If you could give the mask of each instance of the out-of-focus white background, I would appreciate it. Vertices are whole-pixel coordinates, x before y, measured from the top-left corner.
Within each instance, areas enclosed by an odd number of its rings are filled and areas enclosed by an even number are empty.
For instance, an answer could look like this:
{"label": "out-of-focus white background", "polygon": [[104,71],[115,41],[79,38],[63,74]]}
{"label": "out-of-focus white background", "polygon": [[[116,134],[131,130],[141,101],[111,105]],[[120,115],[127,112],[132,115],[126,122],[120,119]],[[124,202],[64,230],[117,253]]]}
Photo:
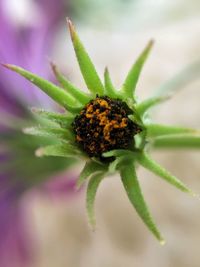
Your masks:
{"label": "out-of-focus white background", "polygon": [[[167,241],[164,247],[160,246],[143,224],[132,207],[122,187],[119,177],[110,177],[103,182],[98,191],[96,202],[97,230],[93,233],[88,225],[85,209],[85,201],[84,194],[67,202],[51,200],[42,196],[31,200],[32,215],[31,220],[37,230],[37,234],[39,238],[39,253],[34,267],[125,267],[161,266],[166,267],[200,267],[200,202],[177,190],[141,168],[139,174],[141,184],[146,199],[160,229]],[[98,0],[94,1],[76,0],[67,3],[66,16],[70,16],[74,22],[81,38],[93,60],[102,78],[104,67],[108,65],[115,85],[119,88],[129,68],[139,53],[152,37],[155,41],[155,45],[143,71],[137,87],[138,97],[143,98],[148,96],[160,85],[181,69],[200,58],[200,2],[196,0],[187,1],[141,0],[112,1]],[[171,100],[153,113],[156,122],[168,123],[196,127],[200,127],[200,80],[193,82]],[[152,152],[155,159],[192,188],[196,193],[200,192],[200,151],[173,151]],[[57,63],[73,82],[85,89],[78,67],[66,27],[64,21],[55,41],[54,54],[49,56]],[[8,0],[7,10],[16,23],[29,23],[39,15],[31,4],[31,8],[28,0]]]}

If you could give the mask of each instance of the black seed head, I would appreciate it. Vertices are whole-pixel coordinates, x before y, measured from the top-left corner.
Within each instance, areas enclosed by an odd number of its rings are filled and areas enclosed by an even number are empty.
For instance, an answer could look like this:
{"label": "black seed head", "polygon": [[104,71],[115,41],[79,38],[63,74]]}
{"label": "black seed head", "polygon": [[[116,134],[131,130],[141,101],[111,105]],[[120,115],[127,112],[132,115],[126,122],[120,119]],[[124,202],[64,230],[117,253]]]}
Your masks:
{"label": "black seed head", "polygon": [[100,97],[97,96],[95,99],[90,101],[75,118],[72,124],[74,132],[76,137],[76,141],[82,148],[90,157],[97,157],[102,158],[102,153],[115,149],[125,149],[129,147],[134,141],[133,136],[142,131],[141,127],[128,118],[128,115],[133,114],[133,111],[128,107],[126,103],[118,99],[112,99],[106,96]]}

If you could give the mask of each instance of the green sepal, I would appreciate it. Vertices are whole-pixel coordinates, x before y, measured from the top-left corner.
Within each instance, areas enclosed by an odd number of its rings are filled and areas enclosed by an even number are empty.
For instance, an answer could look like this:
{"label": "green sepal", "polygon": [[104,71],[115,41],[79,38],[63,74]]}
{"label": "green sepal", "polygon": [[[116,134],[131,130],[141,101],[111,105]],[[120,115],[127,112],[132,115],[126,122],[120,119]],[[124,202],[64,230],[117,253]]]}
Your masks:
{"label": "green sepal", "polygon": [[58,68],[55,64],[51,62],[51,66],[55,76],[58,81],[63,88],[79,102],[84,105],[89,102],[89,101],[91,98],[90,96],[83,92],[78,88],[76,87],[64,76],[62,74],[58,69]]}
{"label": "green sepal", "polygon": [[105,170],[105,166],[102,164],[92,161],[87,161],[83,169],[80,174],[76,184],[78,189],[79,189],[86,179],[90,177],[93,174],[100,171],[104,171]]}
{"label": "green sepal", "polygon": [[109,165],[109,170],[108,168],[109,173],[113,174],[114,173],[118,170],[120,170],[121,166],[123,167],[123,165],[127,165],[128,161],[131,165],[133,161],[133,157],[131,156],[124,155],[124,156],[115,157],[117,158],[112,162]]}
{"label": "green sepal", "polygon": [[151,108],[169,99],[173,96],[173,94],[180,90],[184,89],[186,85],[198,78],[199,78],[200,68],[200,62],[195,62],[184,69],[175,75],[158,88],[155,93],[154,96],[143,101],[136,106],[137,111],[140,115],[141,116],[147,111]]}
{"label": "green sepal", "polygon": [[40,116],[41,117],[50,121],[52,121],[58,124],[63,128],[67,128],[72,126],[71,125],[74,119],[74,116],[69,116],[71,115],[66,114],[51,112],[41,109],[35,108],[31,108],[31,111],[35,114]]}
{"label": "green sepal", "polygon": [[128,98],[133,98],[135,93],[135,89],[141,72],[144,64],[150,52],[153,45],[153,41],[151,40],[147,45],[136,61],[131,68],[123,84],[121,93],[127,97]]}
{"label": "green sepal", "polygon": [[152,141],[152,145],[154,148],[169,149],[191,149],[199,149],[200,147],[200,135],[194,135],[188,134],[182,135],[181,134],[179,135],[163,136],[155,138],[153,142]]}
{"label": "green sepal", "polygon": [[0,155],[2,151],[5,155],[11,155],[12,152],[12,160],[0,162],[0,173],[4,173],[12,171],[13,175],[12,183],[13,186],[21,183],[28,188],[30,188],[46,181],[51,177],[56,175],[59,172],[63,172],[68,168],[73,165],[71,164],[77,162],[72,158],[65,158],[45,157],[41,158],[35,157],[34,152],[37,148],[39,143],[44,145],[49,143],[49,139],[40,137],[25,135],[20,132],[22,131],[10,132],[10,131],[5,133],[5,139],[0,138],[0,143],[5,144],[5,151],[3,152],[1,147]]}
{"label": "green sepal", "polygon": [[194,80],[199,78],[200,70],[200,61],[196,61],[179,72],[170,79],[167,81],[157,89],[155,93],[155,97],[162,96],[170,96],[177,92],[178,91],[184,89],[186,85],[194,81]]}
{"label": "green sepal", "polygon": [[40,157],[45,156],[54,156],[59,157],[76,158],[76,157],[79,158],[81,157],[81,154],[79,150],[78,150],[73,146],[69,144],[63,144],[59,145],[51,145],[43,147],[40,148],[36,150],[36,156]]}
{"label": "green sepal", "polygon": [[100,79],[92,62],[82,43],[79,38],[72,23],[68,18],[67,20],[69,29],[71,37],[71,38],[75,52],[79,65],[81,71],[86,84],[89,90],[95,95],[97,94],[102,95],[104,94],[104,87]]}
{"label": "green sepal", "polygon": [[169,96],[164,96],[162,97],[155,97],[149,98],[137,104],[135,108],[140,115],[141,117],[151,108],[164,102],[165,100],[166,102],[169,98]]}
{"label": "green sepal", "polygon": [[100,183],[103,179],[105,174],[104,172],[99,172],[92,175],[92,176],[89,181],[87,189],[86,204],[87,211],[89,222],[92,227],[93,231],[95,228],[95,219],[94,204],[97,191],[98,187],[99,187]]}
{"label": "green sepal", "polygon": [[112,83],[111,79],[110,74],[107,67],[106,67],[104,72],[104,76],[105,90],[105,95],[110,96],[108,97],[118,98],[119,96],[116,91]]}
{"label": "green sepal", "polygon": [[118,166],[123,159],[123,157],[118,157],[120,158],[117,158],[109,164],[109,173],[111,173],[111,174],[115,172],[116,171]]}
{"label": "green sepal", "polygon": [[160,242],[162,245],[165,242],[154,222],[148,208],[143,196],[138,180],[134,165],[135,164],[129,164],[131,165],[127,165],[120,171],[122,182],[127,193],[129,199],[132,204],[140,217],[146,225],[148,228],[153,234]]}
{"label": "green sepal", "polygon": [[150,137],[156,137],[166,135],[186,134],[200,134],[200,130],[189,128],[174,126],[165,125],[157,124],[147,124],[149,125],[145,125],[147,130],[147,136]]}
{"label": "green sepal", "polygon": [[115,157],[126,156],[134,156],[134,154],[131,150],[121,149],[113,149],[115,150],[111,150],[107,152],[105,152],[103,153],[103,157],[110,157],[115,156],[113,157],[117,156]]}
{"label": "green sepal", "polygon": [[177,178],[171,174],[164,168],[157,163],[149,157],[146,153],[142,152],[140,153],[138,153],[137,158],[138,162],[145,168],[152,172],[177,188],[182,191],[190,194],[194,196],[196,195],[183,183]]}
{"label": "green sepal", "polygon": [[11,70],[16,72],[34,84],[38,87],[55,101],[66,109],[71,112],[76,112],[82,107],[77,107],[77,103],[74,98],[73,98],[68,94],[61,88],[46,80],[32,73],[14,65],[7,64],[3,64],[3,66],[4,66]]}
{"label": "green sepal", "polygon": [[106,158],[112,157],[116,158],[109,164],[109,168],[108,169],[110,173],[113,173],[119,169],[120,169],[121,165],[125,164],[126,165],[127,165],[128,161],[131,165],[134,159],[135,154],[134,152],[130,150],[120,149],[114,149],[116,150],[107,151],[109,152],[104,152],[102,156]]}
{"label": "green sepal", "polygon": [[53,138],[57,137],[55,138],[61,139],[66,142],[73,141],[74,141],[74,137],[72,133],[67,129],[51,127],[44,127],[40,126],[38,127],[29,127],[24,129],[23,131],[25,134],[29,134],[31,135],[47,137]]}

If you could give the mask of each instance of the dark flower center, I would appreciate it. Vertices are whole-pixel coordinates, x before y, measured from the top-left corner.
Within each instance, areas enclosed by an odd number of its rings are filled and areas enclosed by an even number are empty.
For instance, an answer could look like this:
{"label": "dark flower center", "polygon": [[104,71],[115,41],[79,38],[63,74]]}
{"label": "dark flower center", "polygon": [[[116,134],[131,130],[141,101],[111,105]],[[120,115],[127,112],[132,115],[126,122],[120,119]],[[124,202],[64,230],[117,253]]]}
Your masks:
{"label": "dark flower center", "polygon": [[133,137],[142,130],[141,127],[128,118],[128,115],[133,114],[133,112],[126,103],[118,99],[112,99],[106,96],[100,97],[97,96],[94,100],[92,100],[81,110],[80,115],[76,116],[72,125],[76,136],[76,141],[82,148],[90,157],[101,157],[103,153],[115,149],[125,149],[129,147],[134,141]]}

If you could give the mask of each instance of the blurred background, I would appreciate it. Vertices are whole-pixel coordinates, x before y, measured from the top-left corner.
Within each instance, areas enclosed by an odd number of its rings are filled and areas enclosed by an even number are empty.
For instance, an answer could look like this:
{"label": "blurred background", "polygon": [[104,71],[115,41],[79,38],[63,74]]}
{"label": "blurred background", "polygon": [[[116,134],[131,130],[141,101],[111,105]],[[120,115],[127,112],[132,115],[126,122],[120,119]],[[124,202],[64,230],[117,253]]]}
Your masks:
{"label": "blurred background", "polygon": [[[109,0],[72,0],[48,0],[1,0],[1,16],[5,18],[1,24],[0,37],[0,57],[2,62],[13,63],[26,67],[40,75],[52,79],[48,63],[49,58],[57,63],[65,74],[79,87],[86,89],[80,74],[66,26],[65,17],[70,17],[75,24],[81,38],[93,60],[101,77],[107,65],[116,87],[120,87],[127,72],[139,53],[152,37],[155,41],[155,45],[143,71],[137,87],[138,97],[143,99],[149,96],[163,83],[186,66],[200,59],[200,1],[196,0],[187,1],[181,0],[174,1],[158,0]],[[29,250],[29,260],[25,262],[25,267],[84,267],[88,266],[97,267],[142,267],[146,266],[179,267],[200,267],[200,261],[199,245],[200,241],[200,202],[185,194],[180,192],[144,170],[140,168],[139,176],[144,195],[157,223],[167,242],[165,246],[161,247],[140,220],[130,204],[117,176],[110,177],[103,182],[98,191],[96,202],[97,230],[93,233],[88,225],[85,209],[85,188],[78,194],[72,186],[60,194],[63,185],[57,186],[49,184],[39,192],[26,193],[21,201],[26,215],[26,224],[34,249]],[[154,121],[162,123],[184,125],[190,127],[200,127],[200,79],[193,81],[166,103],[153,112]],[[196,193],[200,192],[200,154],[198,150],[155,151],[152,154],[155,159],[192,188]],[[23,89],[23,93],[17,88],[9,92],[10,78],[8,78],[5,92],[27,106],[46,106],[50,109],[57,108],[44,95],[40,94],[34,89],[27,92],[25,88],[27,84],[18,81]],[[21,266],[14,257],[7,265],[2,263],[0,257],[0,267],[10,267]],[[5,74],[16,79],[15,75],[0,70],[0,86],[5,82]],[[67,175],[71,177],[77,177],[78,171],[72,167]],[[4,258],[12,258],[12,246]],[[29,29],[34,29],[34,35],[27,39]],[[15,33],[8,39],[11,27]],[[7,238],[6,233],[0,237],[2,241]],[[15,227],[15,219],[12,220],[11,229]],[[26,53],[26,60],[20,61],[24,55]],[[19,245],[16,241],[15,246],[20,250]],[[18,41],[18,47],[13,48]],[[6,28],[9,20],[9,29]],[[0,98],[2,106],[4,101]],[[44,29],[44,24],[49,26]],[[37,50],[40,45],[39,55]],[[23,232],[19,236],[27,234]]]}

